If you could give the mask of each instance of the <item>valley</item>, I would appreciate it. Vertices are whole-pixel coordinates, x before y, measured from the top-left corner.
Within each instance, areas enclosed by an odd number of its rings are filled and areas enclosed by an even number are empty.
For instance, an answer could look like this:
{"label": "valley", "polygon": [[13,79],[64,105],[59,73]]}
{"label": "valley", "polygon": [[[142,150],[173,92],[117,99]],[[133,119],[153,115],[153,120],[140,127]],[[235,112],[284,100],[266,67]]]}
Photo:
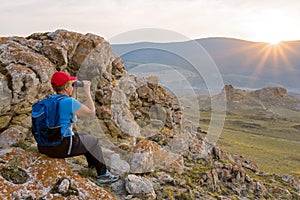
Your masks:
{"label": "valley", "polygon": [[[223,130],[218,141],[220,147],[225,150],[236,156],[240,156],[241,155],[256,163],[260,169],[266,173],[287,174],[300,176],[300,131],[293,127],[300,123],[292,122],[285,119],[277,119],[270,121],[267,119],[252,119],[256,116],[249,114],[238,114],[230,113],[227,114]],[[209,125],[207,122],[210,118],[210,113],[201,113],[200,125],[205,131]]]}
{"label": "valley", "polygon": [[[259,169],[268,174],[287,174],[300,177],[300,114],[295,103],[300,101],[287,95],[281,98],[275,95],[269,95],[268,99],[260,98],[256,98],[256,103],[265,104],[265,108],[258,108],[254,102],[249,100],[254,92],[244,91],[232,88],[226,91],[227,93],[227,108],[224,126],[217,142],[222,149],[227,151],[235,156],[242,156],[256,163]],[[199,124],[202,130],[207,131],[211,120],[211,114],[209,100],[210,98],[203,96],[198,98],[200,111]],[[196,119],[195,113],[195,109],[189,105],[185,109],[187,119]],[[231,101],[239,96],[238,102]],[[270,92],[263,89],[258,91]],[[186,96],[186,102],[190,98]],[[232,100],[228,99],[231,95]]]}

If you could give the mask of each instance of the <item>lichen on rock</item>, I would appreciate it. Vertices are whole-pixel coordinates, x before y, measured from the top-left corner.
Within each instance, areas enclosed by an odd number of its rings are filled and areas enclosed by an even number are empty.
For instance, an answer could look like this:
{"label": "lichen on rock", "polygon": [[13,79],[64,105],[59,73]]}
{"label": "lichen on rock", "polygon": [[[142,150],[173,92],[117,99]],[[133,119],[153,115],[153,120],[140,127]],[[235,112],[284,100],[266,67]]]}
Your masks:
{"label": "lichen on rock", "polygon": [[22,184],[26,182],[29,176],[28,175],[26,171],[18,167],[14,166],[6,166],[8,167],[3,167],[0,171],[1,176],[8,181],[13,183],[16,184]]}

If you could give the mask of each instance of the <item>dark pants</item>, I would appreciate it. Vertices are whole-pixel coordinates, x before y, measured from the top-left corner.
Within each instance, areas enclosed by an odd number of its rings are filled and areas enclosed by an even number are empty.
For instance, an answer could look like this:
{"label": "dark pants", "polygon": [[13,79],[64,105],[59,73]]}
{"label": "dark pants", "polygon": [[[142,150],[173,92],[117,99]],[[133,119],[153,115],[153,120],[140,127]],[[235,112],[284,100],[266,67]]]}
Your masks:
{"label": "dark pants", "polygon": [[106,166],[104,160],[102,151],[99,145],[99,141],[97,137],[84,133],[75,133],[75,134],[72,138],[72,147],[70,155],[67,154],[70,142],[70,137],[64,139],[60,145],[47,147],[42,146],[38,146],[38,148],[39,152],[45,154],[50,157],[57,158],[63,158],[72,157],[76,156],[83,155],[86,157],[88,163],[88,167],[95,167],[98,175],[104,174],[106,171]]}

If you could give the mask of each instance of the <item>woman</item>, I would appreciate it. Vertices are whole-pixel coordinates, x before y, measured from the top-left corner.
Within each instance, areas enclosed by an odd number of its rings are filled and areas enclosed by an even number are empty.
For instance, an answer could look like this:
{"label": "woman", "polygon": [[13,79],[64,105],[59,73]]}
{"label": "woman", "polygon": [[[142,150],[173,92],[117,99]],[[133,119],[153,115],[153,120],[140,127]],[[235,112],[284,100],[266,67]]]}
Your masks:
{"label": "woman", "polygon": [[58,113],[60,117],[61,132],[64,136],[64,138],[60,144],[55,146],[42,146],[38,145],[39,152],[47,155],[50,157],[59,158],[74,157],[72,156],[84,155],[86,158],[88,163],[88,167],[95,167],[97,172],[97,181],[100,183],[112,182],[117,181],[119,177],[111,174],[107,169],[103,157],[102,151],[99,145],[98,139],[94,136],[84,133],[74,133],[72,130],[72,126],[76,121],[76,116],[95,116],[95,108],[94,103],[91,96],[90,89],[91,82],[86,80],[83,81],[83,89],[87,100],[86,105],[81,103],[72,97],[74,89],[72,84],[77,78],[71,76],[64,72],[55,72],[51,78],[51,82],[52,86],[56,93],[56,95],[66,96],[60,100],[58,109]]}

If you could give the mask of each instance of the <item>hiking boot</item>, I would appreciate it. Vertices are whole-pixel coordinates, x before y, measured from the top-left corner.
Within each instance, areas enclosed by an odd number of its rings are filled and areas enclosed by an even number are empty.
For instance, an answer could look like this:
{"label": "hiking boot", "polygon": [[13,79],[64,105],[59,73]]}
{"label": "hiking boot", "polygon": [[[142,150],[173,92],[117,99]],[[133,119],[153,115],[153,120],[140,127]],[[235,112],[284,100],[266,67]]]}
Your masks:
{"label": "hiking boot", "polygon": [[107,182],[111,183],[117,181],[119,178],[120,177],[112,174],[107,170],[106,173],[101,175],[97,177],[96,181],[99,183],[109,183]]}

